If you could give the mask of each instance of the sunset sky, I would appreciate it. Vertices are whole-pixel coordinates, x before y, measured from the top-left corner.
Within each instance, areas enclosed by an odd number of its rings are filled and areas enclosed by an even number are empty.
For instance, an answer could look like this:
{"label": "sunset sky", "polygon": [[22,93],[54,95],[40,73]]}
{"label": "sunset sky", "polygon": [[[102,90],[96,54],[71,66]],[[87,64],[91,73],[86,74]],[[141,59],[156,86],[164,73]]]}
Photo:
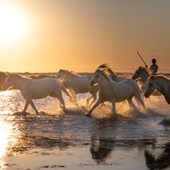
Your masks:
{"label": "sunset sky", "polygon": [[12,72],[56,72],[61,68],[79,72],[84,71],[94,71],[99,64],[108,63],[114,71],[118,71],[122,72],[129,71],[133,71],[139,66],[143,64],[135,51],[139,51],[149,66],[153,57],[157,59],[160,68],[158,72],[170,72],[170,1],[168,0],[28,0],[0,0],[0,70]]}

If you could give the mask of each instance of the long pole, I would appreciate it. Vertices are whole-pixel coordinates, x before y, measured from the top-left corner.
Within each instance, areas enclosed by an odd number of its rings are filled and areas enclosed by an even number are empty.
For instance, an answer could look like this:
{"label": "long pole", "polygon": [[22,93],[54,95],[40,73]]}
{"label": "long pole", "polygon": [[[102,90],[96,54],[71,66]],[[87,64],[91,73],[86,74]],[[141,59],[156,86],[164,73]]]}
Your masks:
{"label": "long pole", "polygon": [[145,67],[148,67],[146,63],[138,51],[137,52],[137,53],[140,58],[145,65]]}

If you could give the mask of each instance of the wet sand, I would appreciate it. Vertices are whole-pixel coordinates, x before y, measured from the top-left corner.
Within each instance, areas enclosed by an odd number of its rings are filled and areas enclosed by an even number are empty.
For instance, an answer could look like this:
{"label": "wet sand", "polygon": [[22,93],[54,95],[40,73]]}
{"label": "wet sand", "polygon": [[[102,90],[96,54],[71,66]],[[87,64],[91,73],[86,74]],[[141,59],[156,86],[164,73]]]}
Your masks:
{"label": "wet sand", "polygon": [[135,146],[128,148],[128,146],[124,147],[117,147],[113,150],[107,148],[106,150],[110,152],[108,156],[102,160],[98,159],[94,160],[91,155],[89,147],[85,146],[75,147],[71,146],[66,149],[52,148],[54,149],[34,149],[23,154],[5,159],[6,163],[5,167],[12,170],[15,169],[68,169],[72,170],[87,169],[107,169],[115,169],[119,170],[126,169],[130,170],[131,169],[138,169],[140,170],[147,169],[146,164],[145,158],[142,150]]}

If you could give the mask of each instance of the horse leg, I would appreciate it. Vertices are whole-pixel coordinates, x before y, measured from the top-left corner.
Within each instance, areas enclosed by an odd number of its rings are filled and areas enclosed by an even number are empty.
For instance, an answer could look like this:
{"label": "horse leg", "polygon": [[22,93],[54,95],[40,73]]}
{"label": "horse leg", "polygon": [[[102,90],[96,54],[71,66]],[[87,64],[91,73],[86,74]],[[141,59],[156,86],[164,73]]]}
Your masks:
{"label": "horse leg", "polygon": [[62,96],[62,94],[59,94],[61,95],[57,95],[59,96],[57,97],[60,102],[60,106],[62,109],[63,110],[67,109],[65,108],[65,104],[64,100]]}
{"label": "horse leg", "polygon": [[132,108],[134,110],[136,110],[136,107],[132,101],[132,97],[131,97],[128,99],[127,100],[129,104]]}
{"label": "horse leg", "polygon": [[[91,96],[91,97],[87,99],[87,101],[86,105],[88,105],[91,107],[94,102],[96,101],[97,97],[97,95],[93,95],[95,96]],[[90,104],[89,104],[89,100],[92,99],[93,99]]]}
{"label": "horse leg", "polygon": [[[92,106],[92,104],[96,101],[97,97],[98,88],[96,91],[96,87],[93,87],[92,90],[88,91],[90,92],[92,96],[91,97],[87,99],[86,105]],[[89,104],[89,101],[93,98],[92,102]]]}
{"label": "horse leg", "polygon": [[140,94],[137,94],[136,93],[135,98],[137,101],[137,102],[141,104],[146,111],[146,107],[144,102]]}
{"label": "horse leg", "polygon": [[25,115],[25,120],[26,118],[26,111],[30,102],[29,100],[26,100],[25,107],[24,105],[24,110],[22,111]]}
{"label": "horse leg", "polygon": [[142,98],[141,97],[139,98],[135,98],[138,100],[145,110],[146,110],[146,107],[144,102]]}
{"label": "horse leg", "polygon": [[112,110],[114,114],[115,112],[115,100],[112,100]]}
{"label": "horse leg", "polygon": [[21,112],[26,112],[27,109],[30,102],[29,100],[26,100],[25,107],[24,105],[24,110]]}
{"label": "horse leg", "polygon": [[100,104],[103,102],[99,99],[97,101],[88,113],[85,114],[85,116],[90,116],[91,112]]}
{"label": "horse leg", "polygon": [[86,105],[89,105],[89,101],[94,97],[92,96],[90,96],[86,101]]}
{"label": "horse leg", "polygon": [[[93,95],[93,99],[89,106],[93,106],[91,105],[96,101],[97,97],[97,96],[94,97]],[[104,104],[104,103],[103,102],[103,104]]]}
{"label": "horse leg", "polygon": [[36,114],[38,114],[38,111],[35,106],[32,100],[31,99],[30,103],[33,109],[35,110]]}
{"label": "horse leg", "polygon": [[79,107],[79,106],[76,99],[76,92],[72,89],[69,90],[72,96],[72,100],[74,101],[75,106]]}

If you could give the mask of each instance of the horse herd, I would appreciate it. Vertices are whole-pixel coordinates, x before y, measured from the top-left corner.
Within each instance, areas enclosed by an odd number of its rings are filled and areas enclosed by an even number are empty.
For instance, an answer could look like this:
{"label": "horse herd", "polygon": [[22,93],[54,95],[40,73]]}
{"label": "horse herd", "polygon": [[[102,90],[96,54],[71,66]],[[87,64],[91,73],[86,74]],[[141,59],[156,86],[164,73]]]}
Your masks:
{"label": "horse herd", "polygon": [[[26,101],[23,111],[25,113],[29,105],[29,103],[38,115],[38,111],[34,104],[33,99],[41,99],[47,96],[56,97],[60,102],[61,109],[65,109],[65,103],[62,95],[62,91],[68,96],[71,102],[78,106],[76,99],[76,94],[81,93],[85,93],[89,92],[91,95],[91,97],[87,99],[87,105],[92,106],[91,109],[84,115],[89,116],[92,112],[98,105],[107,101],[111,102],[114,114],[115,110],[115,106],[117,102],[121,102],[127,100],[130,106],[134,109],[135,105],[132,99],[135,98],[137,102],[145,109],[145,105],[143,100],[142,93],[147,99],[156,89],[164,96],[166,101],[170,104],[170,82],[169,78],[161,75],[151,75],[151,72],[147,68],[143,67],[139,67],[135,72],[131,79],[123,78],[117,76],[107,64],[101,64],[96,70],[93,74],[85,75],[79,75],[71,71],[60,69],[56,77],[49,77],[34,79],[22,76],[18,74],[8,74],[2,86],[2,90],[6,90],[12,87],[14,87],[20,90],[23,97]],[[139,77],[142,82],[142,88],[138,87],[137,81]]]}

